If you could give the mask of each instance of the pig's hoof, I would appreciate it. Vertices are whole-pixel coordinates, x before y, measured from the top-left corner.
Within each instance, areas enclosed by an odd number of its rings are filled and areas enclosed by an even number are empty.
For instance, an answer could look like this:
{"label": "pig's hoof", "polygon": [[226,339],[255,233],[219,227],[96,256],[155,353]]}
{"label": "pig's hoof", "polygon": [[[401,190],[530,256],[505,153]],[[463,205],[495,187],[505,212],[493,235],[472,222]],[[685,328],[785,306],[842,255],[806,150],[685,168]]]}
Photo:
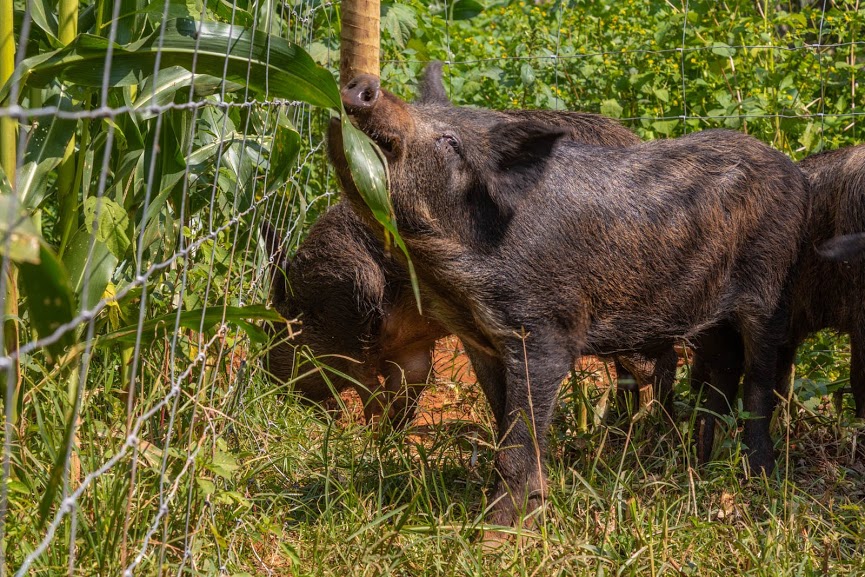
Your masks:
{"label": "pig's hoof", "polygon": [[768,451],[753,451],[748,454],[748,467],[751,475],[757,477],[764,475],[768,477],[774,471],[775,465],[775,461],[774,452],[770,450]]}

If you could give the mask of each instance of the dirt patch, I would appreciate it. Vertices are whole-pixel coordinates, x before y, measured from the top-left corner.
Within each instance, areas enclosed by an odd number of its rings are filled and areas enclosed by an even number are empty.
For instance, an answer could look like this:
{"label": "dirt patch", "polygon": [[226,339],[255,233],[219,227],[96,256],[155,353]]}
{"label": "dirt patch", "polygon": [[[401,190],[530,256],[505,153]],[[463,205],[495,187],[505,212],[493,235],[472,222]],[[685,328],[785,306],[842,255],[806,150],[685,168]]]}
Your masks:
{"label": "dirt patch", "polygon": [[[438,341],[434,353],[434,373],[430,384],[425,390],[420,399],[416,418],[413,425],[422,428],[438,426],[448,422],[457,421],[480,422],[487,409],[485,400],[460,340],[454,336],[448,336]],[[574,368],[578,379],[588,379],[594,386],[607,387],[616,376],[615,369],[612,363],[593,356],[583,356]],[[363,422],[363,408],[360,400],[353,388],[343,392],[341,396],[350,414],[344,416],[347,420]]]}

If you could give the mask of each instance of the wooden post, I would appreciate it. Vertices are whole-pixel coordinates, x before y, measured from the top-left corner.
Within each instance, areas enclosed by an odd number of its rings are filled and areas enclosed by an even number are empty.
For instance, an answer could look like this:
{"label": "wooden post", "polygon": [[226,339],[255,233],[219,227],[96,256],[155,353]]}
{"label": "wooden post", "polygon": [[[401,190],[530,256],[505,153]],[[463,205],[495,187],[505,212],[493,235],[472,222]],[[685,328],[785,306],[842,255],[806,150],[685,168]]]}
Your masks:
{"label": "wooden post", "polygon": [[340,83],[342,87],[358,74],[371,74],[376,76],[380,74],[379,56],[380,52],[380,0],[343,0],[342,5],[342,18],[340,60]]}

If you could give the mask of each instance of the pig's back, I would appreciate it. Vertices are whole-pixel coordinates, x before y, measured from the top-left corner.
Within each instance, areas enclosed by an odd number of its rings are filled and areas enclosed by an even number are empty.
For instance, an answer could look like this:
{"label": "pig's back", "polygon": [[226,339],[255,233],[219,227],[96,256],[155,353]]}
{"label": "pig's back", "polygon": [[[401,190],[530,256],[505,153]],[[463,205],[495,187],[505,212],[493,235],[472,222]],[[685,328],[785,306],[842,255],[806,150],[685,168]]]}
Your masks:
{"label": "pig's back", "polygon": [[559,147],[547,170],[546,184],[531,192],[516,211],[502,250],[519,250],[532,255],[520,272],[547,291],[567,295],[555,315],[568,315],[566,302],[587,303],[592,321],[589,337],[601,351],[608,346],[641,348],[640,342],[692,335],[741,309],[770,310],[777,304],[788,272],[797,255],[808,202],[802,175],[785,156],[744,135],[728,131],[707,131],[678,139],[644,144],[630,149],[601,149],[567,143]]}

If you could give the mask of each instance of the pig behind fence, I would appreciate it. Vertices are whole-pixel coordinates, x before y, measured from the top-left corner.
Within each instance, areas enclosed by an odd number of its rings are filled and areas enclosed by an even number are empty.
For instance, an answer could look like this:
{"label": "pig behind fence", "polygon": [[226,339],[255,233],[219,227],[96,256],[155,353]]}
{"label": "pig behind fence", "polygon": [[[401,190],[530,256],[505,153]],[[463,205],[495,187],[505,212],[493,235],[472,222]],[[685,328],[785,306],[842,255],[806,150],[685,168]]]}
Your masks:
{"label": "pig behind fence", "polygon": [[[288,382],[295,373],[296,347],[311,353],[301,358],[319,357],[318,369],[306,362],[293,388],[303,397],[318,403],[332,398],[335,392],[354,386],[363,401],[367,421],[386,413],[396,427],[412,419],[417,398],[431,370],[434,341],[450,333],[440,324],[418,313],[409,281],[404,271],[344,201],[331,208],[317,221],[291,262],[283,256],[280,241],[270,225],[263,226],[269,253],[274,261],[272,303],[286,319],[301,318],[301,333],[289,341],[284,330],[267,355],[268,371],[276,382]],[[479,112],[499,121],[523,121],[528,119],[563,128],[568,139],[607,146],[628,146],[640,142],[637,136],[613,120],[593,114],[533,110],[529,111]],[[658,382],[659,397],[671,411],[671,390],[677,358],[673,349],[664,352],[656,366],[649,366],[638,355],[617,359],[617,373],[636,372],[638,382]],[[428,65],[420,93],[420,103],[448,103],[441,80],[441,62]]]}
{"label": "pig behind fence", "polygon": [[[669,349],[677,338],[698,339],[729,323],[745,339],[747,360],[745,407],[754,417],[744,425],[753,470],[771,469],[775,465],[768,420],[774,405],[777,338],[787,320],[781,298],[787,274],[796,259],[807,207],[807,189],[801,172],[782,154],[745,135],[727,131],[707,131],[672,140],[651,142],[623,149],[603,148],[565,141],[563,130],[532,120],[506,121],[488,111],[453,107],[441,101],[411,106],[379,87],[376,77],[360,76],[342,90],[343,104],[361,130],[376,141],[389,163],[391,196],[398,226],[413,258],[429,314],[461,338],[498,423],[500,448],[495,465],[500,479],[492,496],[491,522],[513,525],[522,509],[533,510],[545,493],[544,459],[546,436],[558,387],[579,354],[634,352],[652,356]],[[331,121],[328,150],[348,200],[372,231],[380,231],[347,174],[338,121]]]}
{"label": "pig behind fence", "polygon": [[[810,189],[811,208],[798,261],[790,276],[790,320],[778,353],[776,391],[785,397],[789,387],[796,350],[808,335],[823,329],[832,329],[850,335],[851,354],[850,381],[856,405],[856,417],[865,418],[865,260],[865,173],[865,144],[813,155],[797,164],[807,178]],[[692,385],[707,390],[707,403],[698,434],[698,459],[707,460],[714,444],[714,414],[728,413],[737,391],[745,360],[740,336],[728,326],[703,348],[698,348],[692,373]]]}

